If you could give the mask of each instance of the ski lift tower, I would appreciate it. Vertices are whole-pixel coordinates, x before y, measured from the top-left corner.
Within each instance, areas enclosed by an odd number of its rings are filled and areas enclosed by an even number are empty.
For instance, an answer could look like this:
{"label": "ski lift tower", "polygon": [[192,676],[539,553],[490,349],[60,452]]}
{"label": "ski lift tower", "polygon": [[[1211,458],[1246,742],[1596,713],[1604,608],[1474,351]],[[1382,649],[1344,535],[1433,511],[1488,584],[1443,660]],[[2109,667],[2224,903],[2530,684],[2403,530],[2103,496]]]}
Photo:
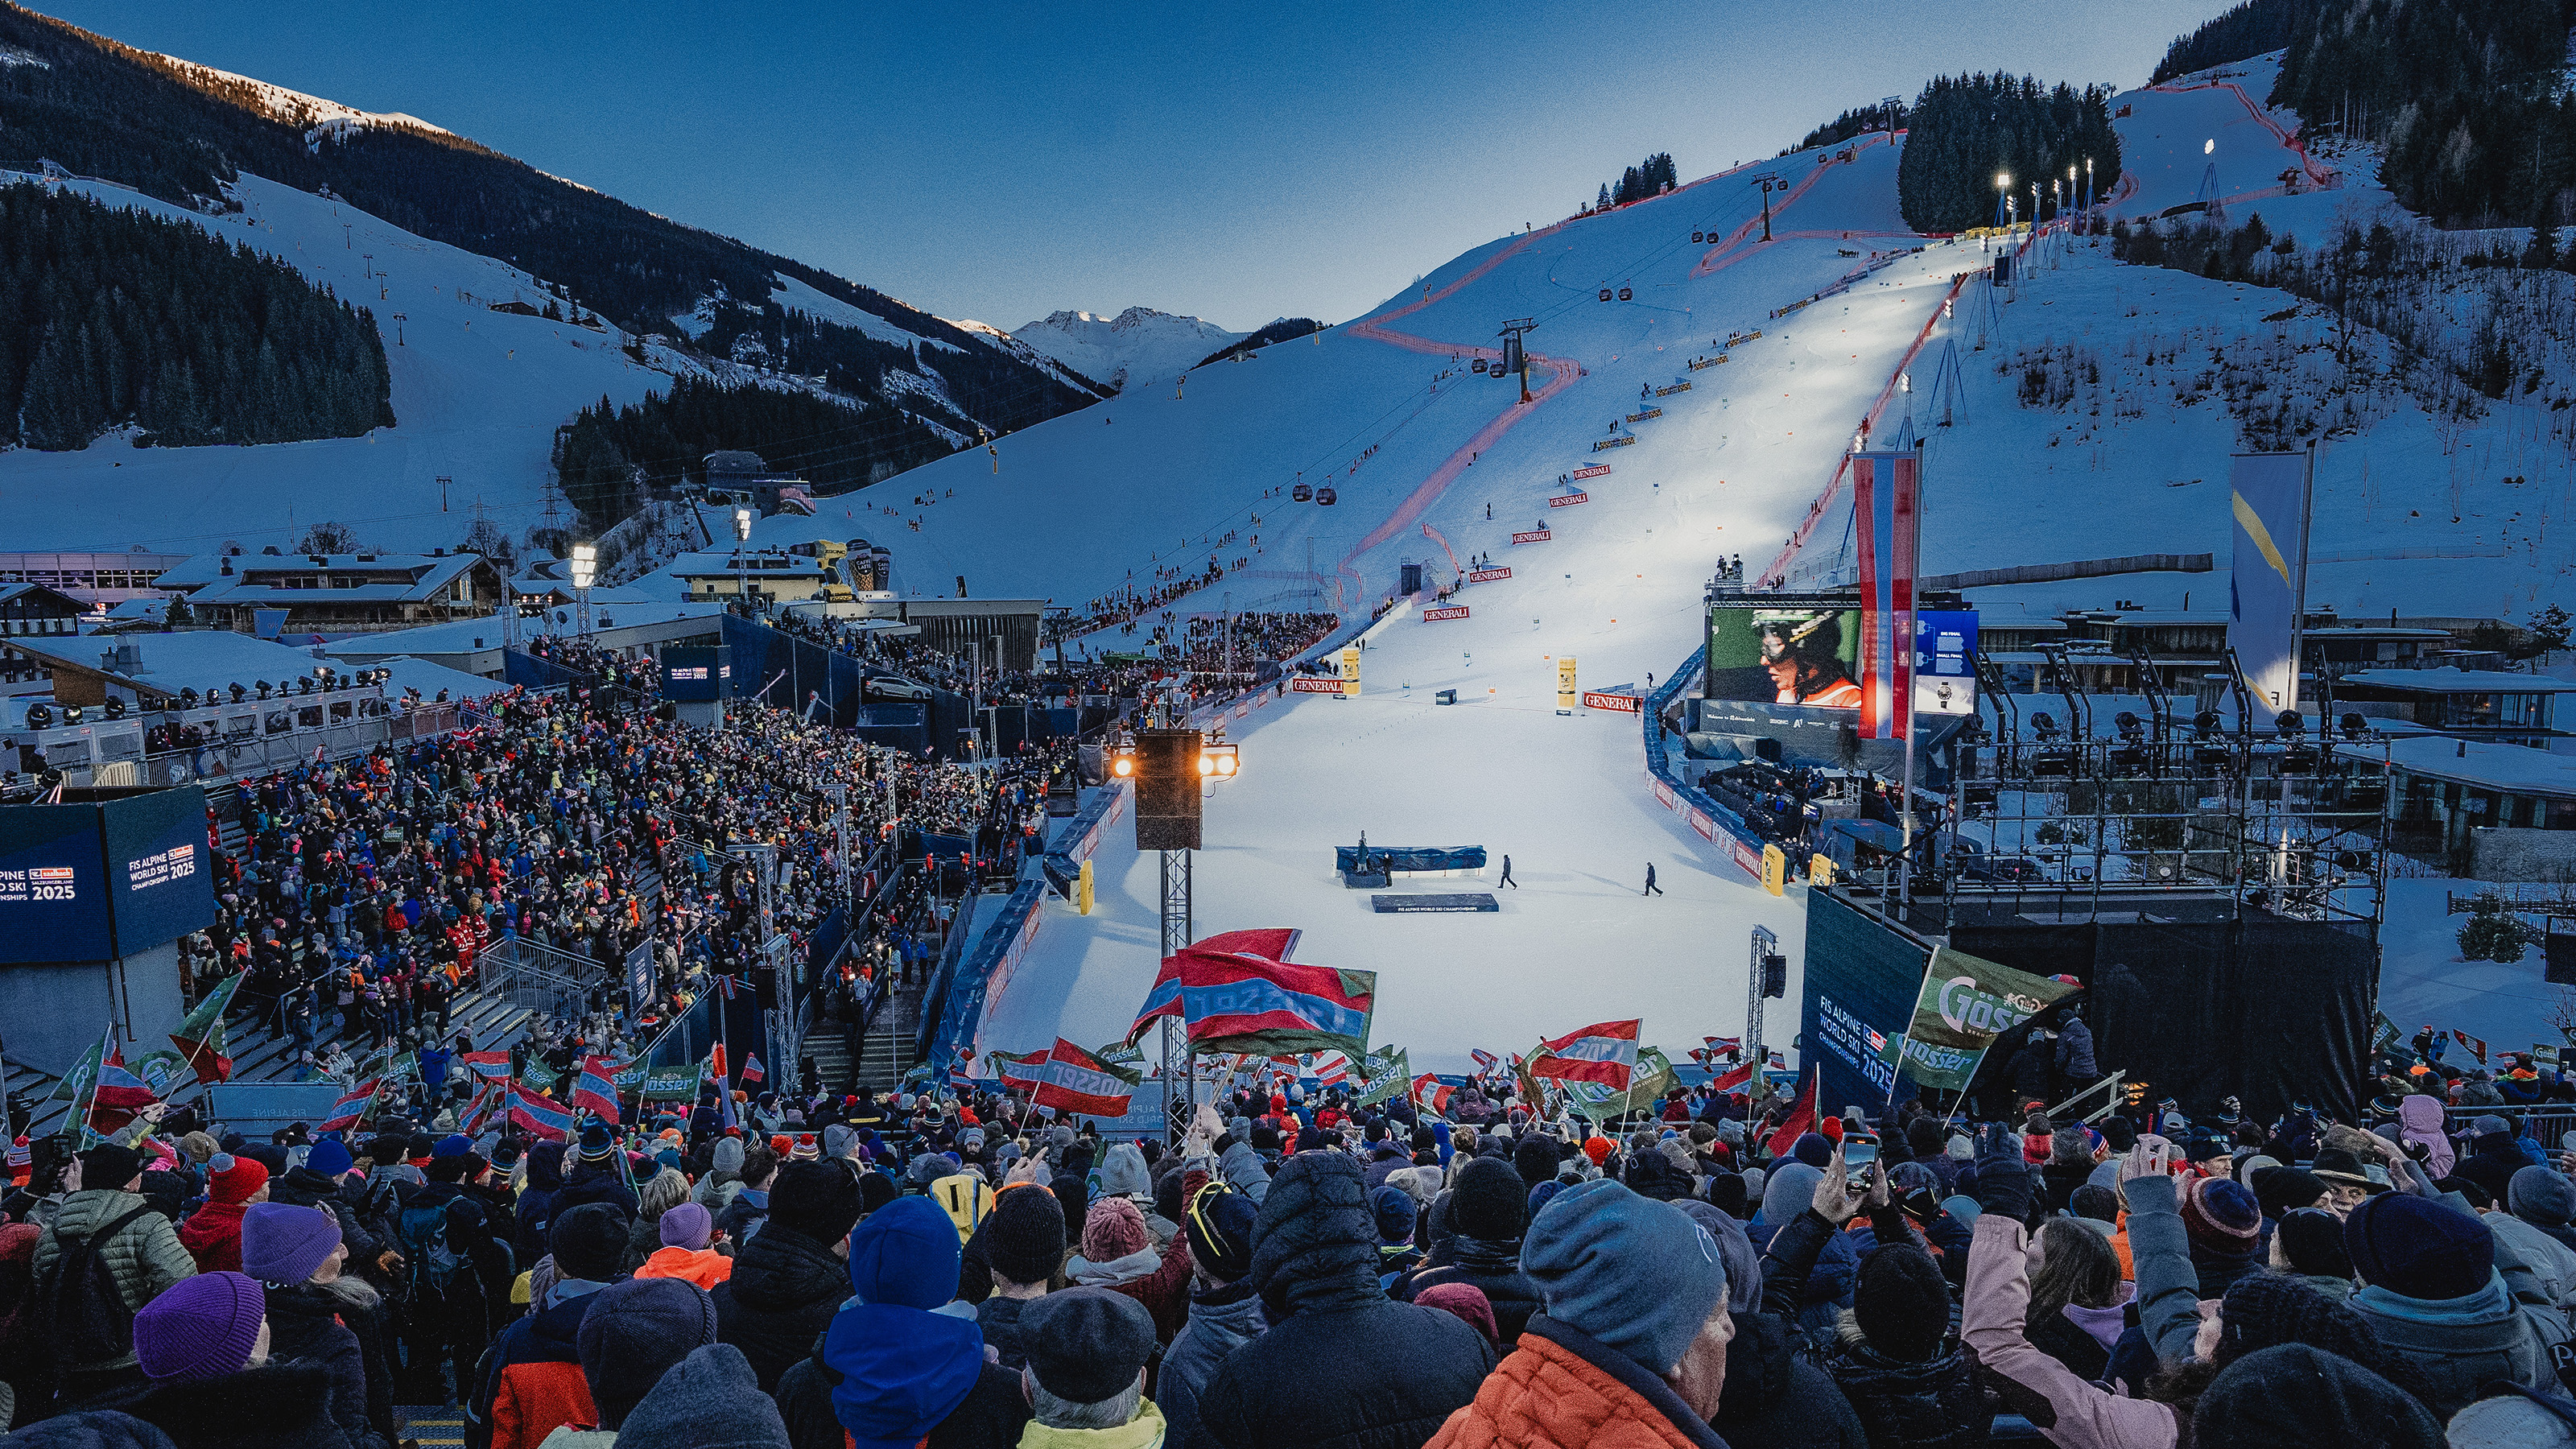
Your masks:
{"label": "ski lift tower", "polygon": [[1766,173],[1752,178],[1761,188],[1763,205],[1763,239],[1766,243],[1772,240],[1769,195],[1775,189],[1786,190],[1785,184],[1776,173]]}
{"label": "ski lift tower", "polygon": [[1518,373],[1520,392],[1519,402],[1525,404],[1534,400],[1527,386],[1527,362],[1523,339],[1524,334],[1535,326],[1534,318],[1525,318],[1506,320],[1498,334],[1503,340],[1502,368],[1506,373]]}

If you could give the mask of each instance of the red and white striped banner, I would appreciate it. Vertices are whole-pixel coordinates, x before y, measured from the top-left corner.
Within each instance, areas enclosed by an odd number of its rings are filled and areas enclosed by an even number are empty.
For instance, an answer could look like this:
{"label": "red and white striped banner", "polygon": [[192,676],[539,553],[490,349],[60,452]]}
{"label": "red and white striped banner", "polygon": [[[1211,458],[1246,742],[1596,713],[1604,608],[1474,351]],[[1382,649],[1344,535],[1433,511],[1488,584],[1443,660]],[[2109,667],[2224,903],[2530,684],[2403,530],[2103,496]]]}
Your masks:
{"label": "red and white striped banner", "polygon": [[1470,618],[1470,609],[1465,606],[1448,606],[1424,610],[1421,616],[1424,621],[1440,621]]}
{"label": "red and white striped banner", "polygon": [[1549,541],[1553,534],[1550,530],[1543,529],[1534,531],[1513,533],[1510,541],[1515,545]]}

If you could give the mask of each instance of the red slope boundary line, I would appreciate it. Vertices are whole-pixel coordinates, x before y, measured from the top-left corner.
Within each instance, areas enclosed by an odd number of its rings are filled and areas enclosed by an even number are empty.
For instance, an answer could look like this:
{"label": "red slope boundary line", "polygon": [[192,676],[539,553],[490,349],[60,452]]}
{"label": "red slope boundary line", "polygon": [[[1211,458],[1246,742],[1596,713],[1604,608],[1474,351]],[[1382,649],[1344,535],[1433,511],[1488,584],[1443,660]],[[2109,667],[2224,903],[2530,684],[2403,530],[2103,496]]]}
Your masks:
{"label": "red slope boundary line", "polygon": [[[1738,226],[1724,241],[1707,251],[1688,275],[1694,279],[1711,275],[1723,265],[1717,258],[1743,243],[1753,230],[1761,224],[1762,217],[1757,214]],[[1769,212],[1774,222],[1832,169],[1833,162],[1812,167],[1805,178],[1792,187]],[[1855,153],[1866,148],[1875,140],[1891,144],[1883,133],[1874,133],[1854,147]],[[1776,228],[1773,239],[1780,239]]]}
{"label": "red slope boundary line", "polygon": [[2332,184],[2340,173],[2319,163],[2310,155],[2302,142],[2273,119],[2266,107],[2256,102],[2242,87],[2231,81],[2211,81],[2187,86],[2164,85],[2147,87],[2152,91],[2168,94],[2180,94],[2203,89],[2224,89],[2233,93],[2245,107],[2254,120],[2266,128],[2283,148],[2295,154],[2304,172],[2312,183],[2322,187]]}

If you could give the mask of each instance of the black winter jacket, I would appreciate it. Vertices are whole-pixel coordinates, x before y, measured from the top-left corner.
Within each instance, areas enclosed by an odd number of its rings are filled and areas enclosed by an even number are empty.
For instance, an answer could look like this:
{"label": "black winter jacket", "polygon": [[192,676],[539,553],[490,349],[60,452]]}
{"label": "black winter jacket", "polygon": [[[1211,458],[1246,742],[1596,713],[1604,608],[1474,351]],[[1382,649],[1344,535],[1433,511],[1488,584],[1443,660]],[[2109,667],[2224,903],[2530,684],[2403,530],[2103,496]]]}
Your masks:
{"label": "black winter jacket", "polygon": [[[1934,1359],[1919,1362],[1891,1359],[1871,1349],[1846,1310],[1821,1357],[1821,1366],[1830,1374],[1862,1424],[1871,1449],[1974,1449],[1987,1443],[1997,1403],[1988,1401],[1975,1356],[1952,1336]],[[1774,1314],[1793,1313],[1820,1250],[1838,1230],[1810,1208],[1776,1233],[1764,1260],[1764,1311]],[[1888,1207],[1873,1215],[1873,1232],[1887,1244],[1910,1240],[1900,1213]]]}
{"label": "black winter jacket", "polygon": [[1661,1151],[1650,1149],[1634,1156],[1627,1165],[1624,1176],[1625,1185],[1641,1196],[1667,1202],[1691,1198],[1694,1194],[1694,1183],[1691,1175],[1675,1164]]}
{"label": "black winter jacket", "polygon": [[1467,1284],[1484,1292],[1492,1307],[1502,1351],[1507,1353],[1515,1346],[1530,1317],[1544,1307],[1540,1287],[1520,1269],[1518,1240],[1502,1243],[1461,1236],[1452,1239],[1454,1257],[1451,1263],[1410,1273],[1402,1281],[1401,1297],[1407,1302],[1415,1301],[1422,1290],[1442,1284]]}
{"label": "black winter jacket", "polygon": [[377,1382],[372,1382],[365,1347],[355,1331],[341,1322],[342,1300],[320,1285],[305,1283],[289,1286],[267,1285],[264,1290],[273,1362],[317,1363],[329,1374],[329,1414],[354,1449],[382,1449],[392,1441],[380,1434],[370,1409],[381,1391],[390,1418],[390,1381],[380,1352],[373,1365]]}
{"label": "black winter jacket", "polygon": [[1727,1374],[1719,1413],[1712,1425],[1733,1449],[1868,1449],[1869,1440],[1852,1406],[1831,1377],[1801,1356],[1803,1337],[1775,1314],[1757,1312],[1734,1315],[1736,1335],[1728,1347]]}
{"label": "black winter jacket", "polygon": [[334,1421],[330,1371],[318,1363],[271,1363],[215,1379],[136,1385],[76,1406],[80,1410],[116,1410],[143,1420],[167,1433],[178,1449],[352,1449],[346,1436]]}
{"label": "black winter jacket", "polygon": [[718,1341],[740,1347],[757,1374],[764,1392],[775,1393],[780,1375],[812,1352],[815,1342],[852,1291],[846,1262],[827,1246],[790,1229],[772,1224],[739,1248],[730,1278],[711,1292],[718,1320]]}
{"label": "black winter jacket", "polygon": [[[1343,1153],[1322,1151],[1294,1155],[1283,1164],[1264,1201],[1253,1235],[1252,1281],[1274,1326],[1228,1355],[1199,1397],[1199,1429],[1187,1449],[1421,1449],[1453,1412],[1469,1403],[1498,1360],[1483,1336],[1450,1313],[1387,1300],[1377,1285],[1374,1225],[1366,1209],[1360,1166]],[[1327,1375],[1330,1392],[1318,1392],[1318,1373]]]}

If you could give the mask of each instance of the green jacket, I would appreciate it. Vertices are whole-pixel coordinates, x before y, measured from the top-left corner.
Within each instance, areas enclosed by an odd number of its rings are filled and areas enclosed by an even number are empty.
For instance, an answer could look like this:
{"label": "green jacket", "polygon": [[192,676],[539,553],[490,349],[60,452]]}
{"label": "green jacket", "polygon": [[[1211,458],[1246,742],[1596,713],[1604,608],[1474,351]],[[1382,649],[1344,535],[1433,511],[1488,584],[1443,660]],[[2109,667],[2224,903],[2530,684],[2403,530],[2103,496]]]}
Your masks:
{"label": "green jacket", "polygon": [[[158,1212],[148,1212],[98,1247],[129,1311],[138,1311],[175,1283],[196,1273],[195,1261],[179,1241],[173,1224]],[[140,1195],[112,1189],[84,1189],[66,1198],[54,1224],[45,1229],[36,1245],[32,1266],[34,1277],[40,1284],[61,1256],[60,1233],[83,1236],[146,1204]],[[137,1362],[132,1351],[113,1359],[61,1365],[68,1372],[126,1367]]]}

